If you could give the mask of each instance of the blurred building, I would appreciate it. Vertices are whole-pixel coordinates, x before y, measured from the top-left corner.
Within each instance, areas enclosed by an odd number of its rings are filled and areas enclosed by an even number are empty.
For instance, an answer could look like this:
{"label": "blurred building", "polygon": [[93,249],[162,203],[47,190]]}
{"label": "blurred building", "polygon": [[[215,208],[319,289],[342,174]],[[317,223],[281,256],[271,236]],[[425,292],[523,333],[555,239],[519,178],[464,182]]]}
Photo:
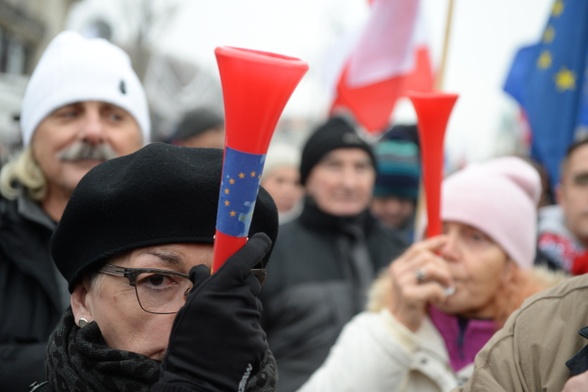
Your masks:
{"label": "blurred building", "polygon": [[7,151],[20,144],[17,119],[19,114],[21,99],[29,76],[48,43],[58,32],[62,30],[70,7],[77,0],[0,0],[0,160],[5,159]]}

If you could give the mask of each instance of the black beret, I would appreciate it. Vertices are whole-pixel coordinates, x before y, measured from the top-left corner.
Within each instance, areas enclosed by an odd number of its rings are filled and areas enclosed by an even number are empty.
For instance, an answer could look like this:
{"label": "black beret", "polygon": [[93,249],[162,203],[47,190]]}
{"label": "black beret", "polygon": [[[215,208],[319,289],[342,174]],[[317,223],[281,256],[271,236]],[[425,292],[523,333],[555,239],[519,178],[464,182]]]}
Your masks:
{"label": "black beret", "polygon": [[[81,180],[71,196],[51,241],[51,253],[59,270],[68,282],[70,293],[83,272],[97,269],[111,257],[138,248],[161,244],[176,243],[213,243],[214,239],[221,177],[223,153],[222,149],[180,147],[162,143],[152,143],[132,154],[107,161],[90,170]],[[259,232],[266,233],[274,243],[278,228],[277,209],[272,199],[264,189],[260,188],[258,194],[250,227],[249,236]]]}
{"label": "black beret", "polygon": [[300,182],[304,185],[313,167],[326,155],[335,149],[346,148],[358,148],[363,150],[368,153],[373,167],[376,171],[376,159],[370,145],[363,140],[351,124],[343,118],[339,117],[331,117],[312,132],[310,136],[307,140],[302,150],[300,168]]}

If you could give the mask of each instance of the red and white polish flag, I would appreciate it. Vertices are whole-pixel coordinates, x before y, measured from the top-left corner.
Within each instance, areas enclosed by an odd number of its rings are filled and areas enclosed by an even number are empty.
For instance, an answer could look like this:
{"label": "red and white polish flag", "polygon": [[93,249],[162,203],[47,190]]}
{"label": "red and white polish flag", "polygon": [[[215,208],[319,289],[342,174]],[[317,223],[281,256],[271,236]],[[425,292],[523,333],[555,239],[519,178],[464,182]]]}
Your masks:
{"label": "red and white polish flag", "polygon": [[372,0],[370,15],[340,73],[331,107],[331,113],[342,110],[347,110],[353,115],[356,121],[372,134],[380,133],[388,129],[394,107],[398,99],[406,94],[408,90],[429,91],[434,88],[434,79],[428,46],[425,40],[423,23],[420,13],[420,0]]}

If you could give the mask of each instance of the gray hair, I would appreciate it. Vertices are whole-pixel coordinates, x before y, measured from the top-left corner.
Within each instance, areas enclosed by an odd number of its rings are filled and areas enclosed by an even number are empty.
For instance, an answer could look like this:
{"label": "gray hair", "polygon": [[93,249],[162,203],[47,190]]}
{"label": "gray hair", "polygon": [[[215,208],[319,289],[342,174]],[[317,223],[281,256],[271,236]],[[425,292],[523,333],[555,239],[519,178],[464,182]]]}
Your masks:
{"label": "gray hair", "polygon": [[46,193],[46,181],[42,171],[35,159],[31,147],[26,147],[22,152],[13,158],[3,166],[0,172],[0,192],[6,199],[15,199],[26,191],[27,196],[36,201],[42,200]]}

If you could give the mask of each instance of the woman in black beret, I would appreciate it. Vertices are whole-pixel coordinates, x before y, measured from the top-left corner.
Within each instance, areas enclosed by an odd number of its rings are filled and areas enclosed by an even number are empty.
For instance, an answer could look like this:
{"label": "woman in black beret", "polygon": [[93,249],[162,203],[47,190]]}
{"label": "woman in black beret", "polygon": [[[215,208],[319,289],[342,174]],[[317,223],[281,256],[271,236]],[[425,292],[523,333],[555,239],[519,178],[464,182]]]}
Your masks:
{"label": "woman in black beret", "polygon": [[47,381],[37,385],[38,390],[65,391],[150,391],[274,391],[277,376],[275,361],[267,346],[265,334],[259,324],[261,306],[257,296],[262,286],[254,271],[264,268],[277,232],[277,210],[270,196],[260,187],[249,232],[250,240],[217,271],[210,275],[221,174],[222,150],[178,147],[155,142],[133,154],[106,162],[91,170],[80,182],[69,202],[52,240],[52,255],[58,268],[68,281],[72,307],[66,311],[50,339],[46,359]]}

